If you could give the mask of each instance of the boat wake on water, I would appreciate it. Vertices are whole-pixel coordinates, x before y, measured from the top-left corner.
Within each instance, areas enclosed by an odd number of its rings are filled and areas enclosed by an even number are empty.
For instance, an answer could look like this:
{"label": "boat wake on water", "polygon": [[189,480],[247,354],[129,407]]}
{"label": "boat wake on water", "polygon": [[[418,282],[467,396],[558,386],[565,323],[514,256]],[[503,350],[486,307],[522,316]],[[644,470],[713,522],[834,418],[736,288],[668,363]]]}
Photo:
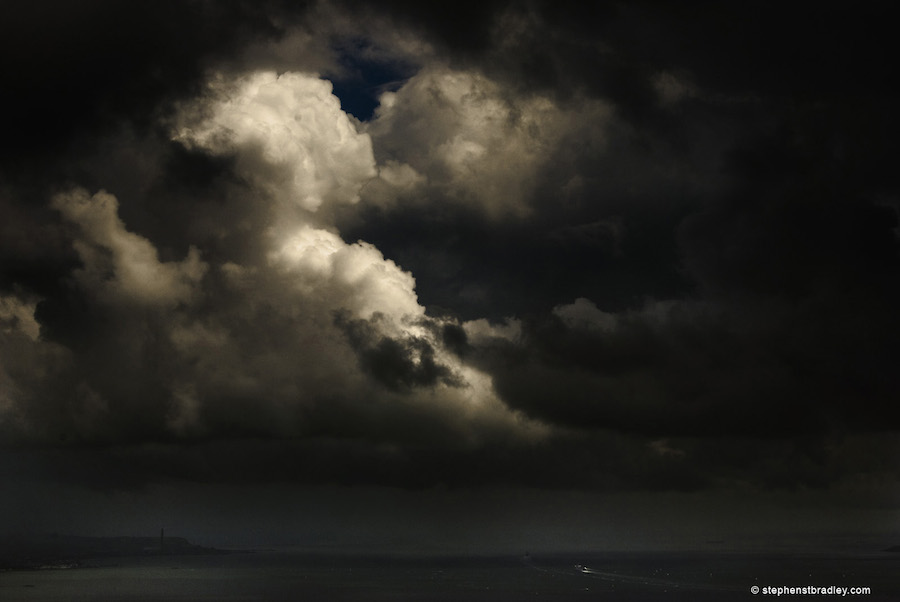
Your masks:
{"label": "boat wake on water", "polygon": [[681,590],[685,591],[714,590],[718,591],[738,589],[729,584],[702,582],[696,579],[692,579],[685,575],[672,574],[668,571],[660,567],[642,567],[643,571],[633,566],[631,571],[624,567],[611,567],[591,566],[583,564],[556,565],[552,563],[545,565],[539,564],[529,559],[524,563],[534,570],[572,578],[584,578],[594,580],[600,580],[610,584],[617,584],[642,587],[651,590]]}
{"label": "boat wake on water", "polygon": [[638,584],[650,586],[671,587],[675,588],[685,586],[695,589],[702,586],[699,584],[689,584],[669,579],[661,578],[655,576],[635,575],[626,574],[594,568],[578,564],[574,567],[576,571],[587,577],[619,583],[623,583]]}

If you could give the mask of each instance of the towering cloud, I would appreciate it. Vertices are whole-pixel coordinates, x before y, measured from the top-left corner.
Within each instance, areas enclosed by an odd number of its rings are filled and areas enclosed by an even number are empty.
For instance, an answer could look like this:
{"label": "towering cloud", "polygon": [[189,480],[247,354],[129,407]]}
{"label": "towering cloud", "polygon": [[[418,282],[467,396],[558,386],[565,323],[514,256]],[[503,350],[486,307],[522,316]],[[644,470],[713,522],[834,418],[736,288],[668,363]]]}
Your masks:
{"label": "towering cloud", "polygon": [[890,155],[896,138],[895,95],[877,64],[882,42],[853,28],[869,20],[785,10],[778,20],[730,6],[697,14],[644,3],[477,2],[433,9],[392,1],[357,12],[345,3],[179,3],[131,12],[97,0],[82,13],[44,1],[2,20],[4,82],[11,82],[13,132],[0,146],[0,445],[85,449],[132,469],[91,475],[100,483],[168,477],[316,481],[414,486],[503,484],[604,490],[841,487],[865,473],[882,493],[897,485],[897,462],[887,461],[900,421],[895,360],[900,353],[898,199]]}
{"label": "towering cloud", "polygon": [[605,124],[611,119],[611,107],[600,101],[588,101],[576,106],[560,107],[550,98],[536,94],[521,95],[502,88],[499,84],[476,72],[426,67],[395,92],[385,92],[380,98],[380,104],[367,130],[373,137],[380,160],[386,163],[381,180],[402,190],[416,183],[425,187],[408,194],[409,203],[457,204],[466,209],[494,219],[524,216],[531,212],[536,186],[544,169],[553,163],[564,141],[579,129],[582,144],[603,145]]}
{"label": "towering cloud", "polygon": [[356,203],[361,185],[376,174],[369,135],[359,133],[350,116],[343,112],[329,82],[313,76],[297,73],[285,73],[279,76],[272,72],[248,74],[235,82],[216,81],[211,86],[211,104],[197,107],[201,123],[186,124],[177,134],[177,138],[221,155],[235,154],[237,172],[256,186],[263,188],[278,201],[315,211],[325,202]]}
{"label": "towering cloud", "polygon": [[215,80],[207,94],[184,106],[172,138],[197,153],[233,158],[233,170],[240,179],[224,188],[229,203],[256,205],[262,218],[244,224],[241,236],[263,252],[235,255],[188,244],[185,257],[163,261],[154,242],[124,224],[119,200],[110,193],[77,188],[55,195],[50,204],[70,226],[71,244],[80,262],[67,277],[77,322],[64,319],[65,308],[57,299],[46,306],[53,327],[42,336],[34,305],[11,295],[3,299],[4,355],[27,349],[31,371],[58,356],[55,364],[44,365],[42,383],[13,364],[3,396],[4,429],[14,440],[141,443],[177,440],[212,441],[251,437],[347,437],[379,442],[426,442],[437,449],[466,447],[497,439],[526,442],[545,435],[547,429],[511,410],[495,395],[490,378],[477,368],[464,364],[445,342],[443,334],[454,322],[429,318],[417,299],[414,277],[363,240],[349,245],[338,234],[323,206],[356,203],[362,188],[376,174],[370,138],[341,108],[328,83],[308,74],[265,72]]}

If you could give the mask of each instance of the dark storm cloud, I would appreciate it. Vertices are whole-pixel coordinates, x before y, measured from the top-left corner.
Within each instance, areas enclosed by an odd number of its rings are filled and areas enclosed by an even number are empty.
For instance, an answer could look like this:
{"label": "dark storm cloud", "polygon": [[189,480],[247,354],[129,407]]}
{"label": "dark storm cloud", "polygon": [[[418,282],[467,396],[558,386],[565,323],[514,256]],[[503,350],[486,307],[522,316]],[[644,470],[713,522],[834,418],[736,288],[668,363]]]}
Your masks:
{"label": "dark storm cloud", "polygon": [[898,132],[882,29],[888,21],[876,14],[710,5],[696,10],[648,3],[474,2],[442,6],[392,1],[352,12],[347,3],[283,4],[185,2],[161,5],[96,2],[75,8],[45,2],[5,11],[2,70],[12,88],[0,204],[0,379],[0,431],[5,445],[31,449],[42,473],[98,487],[134,487],[152,480],[386,485],[414,488],[492,486],[625,490],[852,488],[853,474],[865,475],[874,498],[896,485],[895,451],[898,343],[897,195],[890,156]]}
{"label": "dark storm cloud", "polygon": [[122,3],[99,0],[74,4],[49,0],[4,7],[0,72],[13,93],[5,95],[5,132],[2,158],[11,159],[37,152],[63,150],[70,136],[95,134],[120,119],[135,120],[147,126],[165,102],[174,100],[194,88],[212,59],[227,56],[255,36],[274,35],[278,31],[274,22],[281,13],[275,3],[216,2],[195,1]]}
{"label": "dark storm cloud", "polygon": [[[681,233],[688,269],[703,283],[719,290],[754,293],[779,293],[793,297],[814,293],[818,287],[838,293],[852,289],[874,298],[896,294],[898,258],[897,237],[897,200],[885,185],[879,164],[880,149],[886,142],[884,132],[872,132],[872,143],[876,153],[871,163],[859,155],[861,148],[849,150],[844,141],[850,127],[834,109],[809,108],[807,115],[797,116],[775,130],[756,135],[732,155],[730,169],[736,179],[731,189],[713,205],[684,222]],[[880,125],[894,130],[891,115]]]}
{"label": "dark storm cloud", "polygon": [[816,308],[813,301],[791,310],[779,299],[759,306],[672,304],[622,316],[610,330],[585,329],[556,318],[524,326],[524,341],[518,344],[502,341],[477,348],[474,355],[494,377],[497,391],[511,406],[525,409],[530,415],[573,427],[623,430],[653,436],[679,435],[696,436],[752,435],[766,438],[825,431],[897,429],[898,415],[890,400],[896,396],[899,384],[889,366],[896,353],[896,325],[889,315],[872,324],[857,314],[836,319],[847,307]]}
{"label": "dark storm cloud", "polygon": [[[834,109],[809,109],[809,113],[778,112],[779,127],[747,135],[725,164],[728,185],[687,218],[667,222],[676,238],[681,276],[698,288],[665,302],[638,301],[632,311],[619,312],[614,327],[592,328],[588,321],[538,319],[525,323],[526,342],[519,345],[504,344],[483,354],[497,363],[490,370],[500,393],[514,407],[528,408],[529,414],[573,426],[586,424],[658,435],[682,433],[696,435],[749,434],[762,437],[779,437],[812,432],[897,429],[898,414],[892,402],[900,390],[892,365],[900,352],[898,323],[893,311],[898,291],[897,203],[875,168],[867,164],[858,153],[846,154],[846,126]],[[600,292],[600,307],[616,311],[615,301]]]}
{"label": "dark storm cloud", "polygon": [[[199,441],[251,437],[344,437],[378,443],[427,440],[440,448],[470,445],[470,440],[513,437],[531,428],[493,397],[483,375],[468,370],[441,349],[437,330],[419,324],[424,313],[414,294],[414,279],[367,242],[347,243],[331,229],[317,226],[328,221],[327,204],[355,203],[358,189],[374,172],[369,140],[340,109],[328,83],[311,75],[264,73],[241,78],[197,101],[203,105],[200,118],[188,117],[172,135],[192,151],[212,155],[200,163],[211,168],[197,183],[170,187],[182,198],[203,183],[225,198],[203,199],[171,216],[194,217],[194,223],[160,236],[147,211],[126,208],[115,194],[72,188],[54,195],[49,203],[63,221],[61,229],[78,260],[60,284],[66,293],[37,301],[25,299],[18,290],[3,298],[5,335],[1,349],[11,382],[2,390],[5,434],[9,444],[139,445],[143,442]],[[145,204],[167,179],[160,173],[175,154],[169,146],[151,141],[140,147],[149,184],[121,189],[137,193],[128,203]],[[350,338],[362,346],[355,351],[331,317],[340,310],[366,339]],[[397,392],[424,388],[428,403],[411,402]],[[279,118],[283,140],[273,140],[268,125]],[[386,390],[372,390],[372,375]]]}
{"label": "dark storm cloud", "polygon": [[[205,71],[217,61],[231,57],[247,42],[275,37],[281,31],[274,22],[285,23],[304,6],[297,3],[287,12],[274,3],[216,2],[194,1],[117,3],[100,0],[76,4],[44,0],[3,7],[0,22],[0,76],[4,80],[3,113],[4,135],[0,145],[0,220],[3,230],[0,241],[0,287],[22,286],[46,296],[60,296],[59,281],[73,266],[74,257],[56,218],[46,205],[49,196],[74,183],[97,189],[104,187],[131,194],[140,189],[158,151],[159,141],[153,139],[160,118],[172,113],[174,103],[200,90]],[[173,169],[167,177],[178,177]]]}
{"label": "dark storm cloud", "polygon": [[[488,348],[481,356],[508,404],[559,424],[617,428],[658,435],[732,433],[768,437],[831,429],[895,429],[898,417],[889,400],[899,391],[890,366],[897,356],[898,325],[889,308],[895,304],[898,280],[895,194],[884,159],[897,132],[895,116],[883,101],[890,94],[877,61],[887,37],[868,34],[867,23],[884,20],[876,6],[858,12],[779,10],[775,20],[765,7],[709,7],[695,12],[643,3],[619,4],[597,11],[539,3],[494,7],[491,36],[458,50],[461,64],[476,65],[489,77],[516,82],[517,103],[534,93],[578,92],[610,101],[613,111],[600,135],[602,146],[591,149],[582,131],[571,137],[520,200],[534,212],[527,219],[491,221],[466,210],[420,213],[380,208],[353,232],[373,240],[419,275],[419,292],[425,303],[449,304],[465,316],[539,315],[584,296],[622,317],[616,330],[586,332],[540,316],[525,324],[525,341]],[[619,224],[605,245],[582,235],[591,224]],[[397,157],[390,136],[374,126],[376,152]],[[552,247],[562,232],[569,234],[562,248]],[[421,161],[412,166],[434,178]],[[418,134],[408,129],[403,138],[415,141]]]}
{"label": "dark storm cloud", "polygon": [[[477,300],[506,295],[516,314],[526,309],[524,298],[534,299],[541,310],[586,295],[606,307],[623,307],[640,301],[642,296],[673,297],[690,289],[692,276],[680,277],[677,222],[727,194],[723,187],[753,186],[753,174],[723,173],[729,153],[740,153],[759,129],[778,131],[775,147],[797,136],[811,137],[810,145],[830,144],[841,165],[836,171],[852,182],[890,177],[884,162],[897,121],[881,100],[888,91],[871,58],[884,40],[863,33],[862,24],[882,20],[863,11],[844,18],[843,12],[778,10],[778,19],[766,19],[766,8],[714,7],[690,11],[644,3],[610,4],[600,9],[553,3],[492,6],[490,39],[467,47],[467,61],[520,92],[529,72],[541,70],[540,62],[528,60],[534,53],[552,64],[546,84],[525,86],[526,92],[581,92],[612,101],[615,114],[602,135],[605,148],[592,148],[577,134],[552,151],[554,155],[522,202],[536,211],[535,219],[519,223],[494,223],[484,229],[466,212],[429,208],[417,216],[405,207],[394,215],[379,210],[352,232],[375,243],[418,274],[422,299],[437,304],[450,297],[472,317],[489,314],[497,305]],[[628,250],[613,262],[595,247],[572,250],[580,237],[571,237],[566,251],[547,247],[548,226],[575,234],[591,223],[608,223],[614,218],[622,224]],[[375,154],[393,158],[389,138],[375,135]],[[515,272],[498,287],[490,287],[489,279]],[[560,290],[557,300],[541,299],[548,290]],[[518,273],[526,263],[530,288]],[[416,133],[406,129],[401,139],[415,141]],[[504,258],[505,253],[526,258],[522,263]],[[416,123],[415,112],[406,114],[406,123]],[[441,270],[426,270],[428,264],[442,266]],[[496,263],[485,268],[485,256]]]}
{"label": "dark storm cloud", "polygon": [[11,449],[0,466],[0,475],[13,481],[27,480],[29,475],[100,490],[141,490],[155,482],[216,484],[234,484],[244,487],[288,482],[298,485],[383,486],[422,491],[471,491],[478,488],[525,488],[529,490],[616,492],[622,491],[681,492],[738,489],[750,494],[766,491],[830,491],[861,508],[889,504],[900,488],[897,478],[897,440],[892,434],[762,440],[755,438],[643,438],[601,431],[560,438],[525,448],[496,440],[481,446],[458,449],[422,444],[417,446],[378,445],[348,437],[310,436],[302,438],[234,438],[195,442],[188,446],[163,442],[104,446],[72,446],[62,442],[55,447]]}
{"label": "dark storm cloud", "polygon": [[337,2],[336,4],[355,11],[359,11],[363,20],[369,15],[381,17],[386,15],[396,23],[425,33],[426,37],[440,45],[444,49],[464,54],[479,54],[490,47],[495,19],[506,3],[502,1],[479,2],[471,0],[427,6],[408,0],[389,0],[369,7],[362,8],[355,6],[350,2]]}
{"label": "dark storm cloud", "polygon": [[77,258],[67,243],[65,232],[49,208],[36,204],[20,203],[19,191],[11,187],[6,187],[0,191],[0,288],[5,289],[17,286],[41,293],[50,291],[59,292],[59,280],[76,265]]}
{"label": "dark storm cloud", "polygon": [[376,313],[371,320],[350,320],[344,312],[335,315],[335,324],[346,333],[347,337],[355,351],[362,369],[385,387],[395,391],[409,390],[415,387],[432,387],[439,382],[453,386],[463,386],[454,376],[450,368],[436,361],[434,348],[426,339],[415,337],[401,340],[381,335],[379,328],[371,323],[381,321],[384,317]]}

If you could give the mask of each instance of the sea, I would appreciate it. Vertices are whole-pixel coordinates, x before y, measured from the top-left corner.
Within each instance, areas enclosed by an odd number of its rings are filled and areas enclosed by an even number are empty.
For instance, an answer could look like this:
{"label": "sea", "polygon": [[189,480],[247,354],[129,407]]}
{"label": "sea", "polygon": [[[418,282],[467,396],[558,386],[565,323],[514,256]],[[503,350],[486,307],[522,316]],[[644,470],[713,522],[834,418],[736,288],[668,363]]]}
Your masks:
{"label": "sea", "polygon": [[[83,561],[76,565],[59,564],[31,570],[0,571],[0,601],[92,602],[183,601],[505,601],[544,600],[703,601],[707,600],[812,599],[826,600],[861,598],[868,601],[900,600],[900,554],[884,552],[859,555],[683,552],[621,552],[526,554],[519,556],[448,556],[317,554],[287,549],[238,551],[220,555],[124,557]],[[866,594],[849,588],[869,588]]]}

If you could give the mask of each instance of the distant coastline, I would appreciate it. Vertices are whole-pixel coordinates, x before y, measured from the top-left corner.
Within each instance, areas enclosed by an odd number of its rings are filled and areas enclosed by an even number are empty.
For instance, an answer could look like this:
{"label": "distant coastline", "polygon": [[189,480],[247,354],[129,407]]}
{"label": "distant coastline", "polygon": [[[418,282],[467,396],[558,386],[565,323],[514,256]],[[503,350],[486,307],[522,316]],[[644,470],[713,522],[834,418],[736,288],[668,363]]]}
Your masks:
{"label": "distant coastline", "polygon": [[91,560],[124,557],[206,555],[226,554],[230,551],[196,545],[181,537],[137,537],[131,536],[99,537],[56,534],[24,534],[6,536],[0,544],[0,570],[28,570],[76,568]]}

